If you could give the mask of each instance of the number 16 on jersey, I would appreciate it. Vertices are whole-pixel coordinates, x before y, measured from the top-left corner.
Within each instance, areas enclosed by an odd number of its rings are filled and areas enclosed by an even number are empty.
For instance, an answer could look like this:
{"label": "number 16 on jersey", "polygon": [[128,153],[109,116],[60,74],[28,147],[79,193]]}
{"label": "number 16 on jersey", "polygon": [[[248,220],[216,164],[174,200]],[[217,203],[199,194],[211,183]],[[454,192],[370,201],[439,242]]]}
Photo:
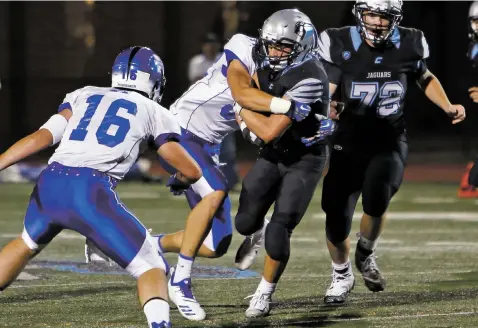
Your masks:
{"label": "number 16 on jersey", "polygon": [[[96,137],[99,144],[104,145],[111,148],[116,146],[124,141],[126,136],[130,129],[130,121],[126,118],[117,115],[120,108],[124,108],[130,114],[134,116],[137,112],[137,105],[129,100],[123,99],[117,99],[110,104],[103,119],[96,132]],[[88,131],[87,129],[93,116],[98,108],[103,97],[103,95],[92,95],[87,100],[88,106],[83,117],[76,128],[72,130],[69,140],[82,141],[86,138]]]}

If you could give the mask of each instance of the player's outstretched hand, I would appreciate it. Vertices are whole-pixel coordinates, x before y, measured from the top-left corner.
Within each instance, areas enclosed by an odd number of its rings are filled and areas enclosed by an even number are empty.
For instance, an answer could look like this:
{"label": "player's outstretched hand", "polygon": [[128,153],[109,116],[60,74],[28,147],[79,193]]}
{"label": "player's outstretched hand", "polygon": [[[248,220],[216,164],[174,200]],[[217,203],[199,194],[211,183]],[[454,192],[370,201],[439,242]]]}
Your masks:
{"label": "player's outstretched hand", "polygon": [[190,185],[180,180],[177,175],[180,173],[176,173],[169,178],[167,184],[165,186],[170,187],[170,191],[176,196],[182,195],[189,187]]}
{"label": "player's outstretched hand", "polygon": [[470,98],[474,101],[472,102],[478,103],[478,87],[472,87],[468,89],[468,90],[470,94]]}
{"label": "player's outstretched hand", "polygon": [[455,124],[461,122],[465,119],[466,115],[464,107],[461,105],[450,105],[450,106],[447,111],[446,111],[449,116],[453,119],[452,124]]}

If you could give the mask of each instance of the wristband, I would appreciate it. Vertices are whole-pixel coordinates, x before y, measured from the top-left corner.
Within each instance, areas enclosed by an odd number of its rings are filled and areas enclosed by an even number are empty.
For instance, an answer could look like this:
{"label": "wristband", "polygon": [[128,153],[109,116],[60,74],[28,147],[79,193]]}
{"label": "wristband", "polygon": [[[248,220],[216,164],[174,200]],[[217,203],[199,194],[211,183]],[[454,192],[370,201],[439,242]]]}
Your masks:
{"label": "wristband", "polygon": [[270,107],[270,111],[275,114],[283,114],[287,113],[290,109],[292,103],[288,100],[276,97],[275,97],[271,99]]}

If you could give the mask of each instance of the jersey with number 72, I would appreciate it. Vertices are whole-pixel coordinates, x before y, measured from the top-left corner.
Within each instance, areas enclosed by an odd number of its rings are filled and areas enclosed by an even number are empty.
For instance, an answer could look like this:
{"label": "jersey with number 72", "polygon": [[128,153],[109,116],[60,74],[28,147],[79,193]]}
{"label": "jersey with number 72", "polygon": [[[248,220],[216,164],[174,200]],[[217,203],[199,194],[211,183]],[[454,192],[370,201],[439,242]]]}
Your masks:
{"label": "jersey with number 72", "polygon": [[360,125],[364,129],[394,130],[395,136],[404,130],[403,107],[408,81],[418,80],[427,70],[425,60],[429,55],[428,45],[422,31],[410,28],[396,27],[387,46],[380,48],[372,48],[364,42],[357,27],[353,26],[334,29],[327,29],[320,34],[318,52],[323,62],[330,82],[337,85],[342,99],[345,103],[345,111],[341,114],[339,129]]}

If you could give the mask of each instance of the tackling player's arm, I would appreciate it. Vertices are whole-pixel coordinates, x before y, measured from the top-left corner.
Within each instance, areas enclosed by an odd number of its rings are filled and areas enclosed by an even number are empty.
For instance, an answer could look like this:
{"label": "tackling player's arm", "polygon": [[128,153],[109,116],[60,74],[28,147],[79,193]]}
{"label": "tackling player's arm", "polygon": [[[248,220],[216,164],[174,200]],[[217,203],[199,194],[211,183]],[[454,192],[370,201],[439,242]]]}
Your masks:
{"label": "tackling player's arm", "polygon": [[199,166],[196,162],[178,142],[174,141],[169,141],[164,143],[158,148],[157,153],[169,164],[179,171],[175,176],[181,181],[187,184],[191,184],[194,183],[201,178],[202,172]]}
{"label": "tackling player's arm", "polygon": [[18,141],[8,149],[4,153],[0,155],[0,171],[18,162],[31,155],[59,142],[65,130],[68,121],[73,113],[70,108],[64,109],[59,113],[54,115],[37,131],[25,137]]}
{"label": "tackling player's arm", "polygon": [[417,82],[420,87],[425,93],[425,94],[429,99],[443,110],[449,116],[453,118],[452,124],[456,124],[464,120],[466,115],[464,107],[460,105],[451,104],[439,80],[427,69],[420,77]]}
{"label": "tackling player's arm", "polygon": [[274,97],[258,89],[252,87],[252,78],[247,70],[244,66],[238,59],[234,59],[229,64],[227,72],[227,80],[234,100],[243,107],[251,110],[263,112],[271,112],[277,114],[283,114],[288,112],[293,106],[293,104],[290,100]]}
{"label": "tackling player's arm", "polygon": [[[178,171],[173,177],[179,181],[179,185],[184,188],[200,179],[202,175],[202,171],[197,163],[179,143],[181,132],[181,128],[172,113],[159,105],[155,103],[155,125],[151,134],[154,139],[154,143],[157,149],[157,153],[170,165]],[[174,181],[175,185],[178,181]]]}
{"label": "tackling player's arm", "polygon": [[244,124],[241,128],[244,135],[245,128],[249,130],[259,138],[266,144],[272,141],[281,136],[292,123],[292,119],[285,115],[271,115],[268,117],[244,108],[240,112],[240,116]]}

